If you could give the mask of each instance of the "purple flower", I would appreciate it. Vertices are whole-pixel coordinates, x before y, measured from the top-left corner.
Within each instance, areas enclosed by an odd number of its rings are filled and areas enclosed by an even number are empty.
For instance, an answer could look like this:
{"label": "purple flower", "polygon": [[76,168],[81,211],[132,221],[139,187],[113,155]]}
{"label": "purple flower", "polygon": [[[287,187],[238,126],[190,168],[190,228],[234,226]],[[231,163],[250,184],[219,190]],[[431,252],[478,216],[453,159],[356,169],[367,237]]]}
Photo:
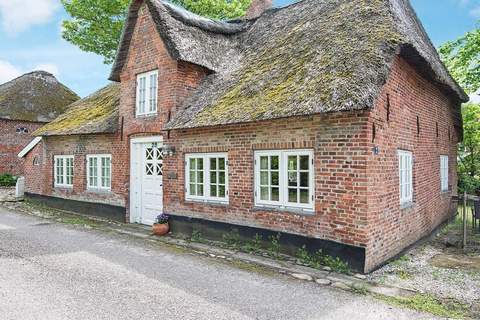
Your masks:
{"label": "purple flower", "polygon": [[156,223],[160,224],[164,224],[168,223],[169,219],[170,218],[168,214],[163,213],[159,215],[156,218]]}

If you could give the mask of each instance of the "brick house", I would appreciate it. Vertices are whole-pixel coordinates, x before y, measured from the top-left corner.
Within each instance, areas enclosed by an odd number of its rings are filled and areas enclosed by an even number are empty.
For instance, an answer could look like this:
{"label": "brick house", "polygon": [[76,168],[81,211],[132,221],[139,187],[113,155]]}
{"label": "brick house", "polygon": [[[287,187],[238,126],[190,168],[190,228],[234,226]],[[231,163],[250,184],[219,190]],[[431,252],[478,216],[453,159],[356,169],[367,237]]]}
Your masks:
{"label": "brick house", "polygon": [[52,74],[42,71],[35,71],[24,75],[0,85],[0,174],[9,173],[15,175],[21,175],[23,172],[23,160],[16,155],[29,143],[32,138],[31,133],[42,126],[55,118],[63,112],[66,106],[80,98],[74,92],[59,82]]}
{"label": "brick house", "polygon": [[[460,105],[469,99],[449,75],[407,0],[302,1],[281,9],[258,10],[268,7],[268,1],[255,1],[245,19],[228,22],[211,21],[194,15],[160,0],[134,0],[131,5],[110,80],[118,82],[79,102],[85,110],[94,110],[109,100],[108,116],[103,112],[75,124],[79,113],[65,114],[36,132],[43,140],[23,153],[30,165],[35,157],[43,158],[38,168],[30,167],[26,177],[27,196],[53,204],[102,215],[133,223],[151,224],[160,212],[171,214],[173,232],[191,232],[194,228],[214,237],[235,227],[243,237],[251,237],[257,233],[267,236],[280,232],[284,250],[291,252],[305,243],[311,252],[322,248],[326,253],[346,259],[355,269],[367,272],[374,269],[432,231],[455,213],[456,205],[452,198],[457,194],[456,145],[463,138]],[[116,89],[119,100],[114,99]]]}

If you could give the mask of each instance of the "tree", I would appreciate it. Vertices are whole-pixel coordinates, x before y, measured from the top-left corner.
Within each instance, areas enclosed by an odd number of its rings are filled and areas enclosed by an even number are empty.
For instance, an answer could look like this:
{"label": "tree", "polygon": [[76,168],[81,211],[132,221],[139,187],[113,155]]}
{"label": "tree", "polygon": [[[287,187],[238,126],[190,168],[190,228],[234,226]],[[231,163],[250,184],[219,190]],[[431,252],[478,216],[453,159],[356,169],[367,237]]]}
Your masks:
{"label": "tree", "polygon": [[464,134],[463,141],[459,147],[459,161],[458,165],[459,185],[460,192],[466,191],[473,194],[480,192],[480,104],[469,103],[462,106],[462,110],[464,126]]}
{"label": "tree", "polygon": [[439,50],[442,59],[452,75],[465,90],[470,93],[476,92],[480,87],[480,28],[467,33],[463,36],[453,41],[450,41],[441,46]]}
{"label": "tree", "polygon": [[[71,19],[63,21],[63,28],[62,35],[64,39],[79,47],[83,51],[96,53],[104,57],[104,64],[110,64],[114,61],[116,50],[120,40],[122,30],[127,14],[130,0],[61,0],[64,7],[71,17]],[[252,0],[174,0],[173,2],[184,7],[188,10],[197,14],[211,18],[220,20],[237,18],[243,16],[248,8]]]}

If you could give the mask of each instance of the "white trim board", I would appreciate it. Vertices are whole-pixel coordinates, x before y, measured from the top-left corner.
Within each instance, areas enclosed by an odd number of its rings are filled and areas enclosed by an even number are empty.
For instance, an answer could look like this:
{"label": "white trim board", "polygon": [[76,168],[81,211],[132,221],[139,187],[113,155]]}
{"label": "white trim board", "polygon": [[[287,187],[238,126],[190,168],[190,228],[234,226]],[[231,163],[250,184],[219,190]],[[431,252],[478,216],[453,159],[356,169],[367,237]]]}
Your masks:
{"label": "white trim board", "polygon": [[17,156],[20,158],[22,158],[26,156],[42,139],[42,137],[35,137],[26,147],[19,152]]}

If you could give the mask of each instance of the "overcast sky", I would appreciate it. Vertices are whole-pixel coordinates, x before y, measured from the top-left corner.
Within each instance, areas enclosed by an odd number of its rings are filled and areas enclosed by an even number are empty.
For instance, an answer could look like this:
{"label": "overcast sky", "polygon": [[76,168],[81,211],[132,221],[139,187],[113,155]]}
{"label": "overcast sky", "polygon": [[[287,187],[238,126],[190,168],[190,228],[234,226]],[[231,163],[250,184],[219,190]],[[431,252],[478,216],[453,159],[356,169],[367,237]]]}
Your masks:
{"label": "overcast sky", "polygon": [[[67,15],[60,4],[60,0],[0,0],[0,83],[6,82],[23,73],[38,69],[49,71],[56,75],[59,80],[83,97],[108,83],[107,79],[110,68],[102,63],[103,59],[97,55],[83,52],[63,40],[60,35],[61,22]],[[412,0],[412,3],[435,45],[439,46],[446,41],[454,39],[475,27],[480,15],[480,0]],[[276,0],[275,5],[280,6],[293,2],[288,0]]]}

